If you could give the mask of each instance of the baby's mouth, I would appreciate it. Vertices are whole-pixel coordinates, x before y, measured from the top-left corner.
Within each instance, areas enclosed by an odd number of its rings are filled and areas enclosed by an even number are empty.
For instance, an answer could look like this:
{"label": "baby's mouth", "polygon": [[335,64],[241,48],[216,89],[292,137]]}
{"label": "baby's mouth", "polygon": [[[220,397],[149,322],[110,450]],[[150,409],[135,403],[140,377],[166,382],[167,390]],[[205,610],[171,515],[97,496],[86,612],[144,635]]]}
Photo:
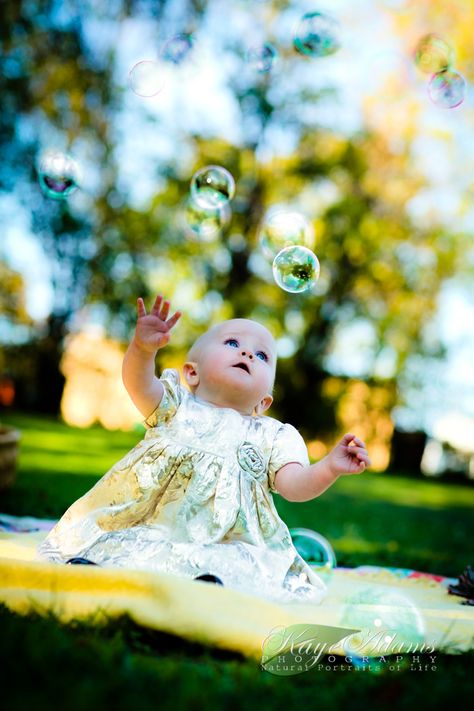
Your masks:
{"label": "baby's mouth", "polygon": [[250,374],[250,371],[248,366],[244,363],[239,363],[237,364],[231,367],[233,367],[240,368],[244,370],[248,373]]}

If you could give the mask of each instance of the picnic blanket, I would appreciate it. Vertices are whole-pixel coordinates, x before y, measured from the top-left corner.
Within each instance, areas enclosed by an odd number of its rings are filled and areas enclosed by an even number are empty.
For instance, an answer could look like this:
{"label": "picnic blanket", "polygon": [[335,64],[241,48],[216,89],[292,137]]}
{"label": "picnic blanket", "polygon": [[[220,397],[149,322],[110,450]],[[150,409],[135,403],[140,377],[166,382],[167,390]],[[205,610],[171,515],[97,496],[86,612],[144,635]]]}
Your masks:
{"label": "picnic blanket", "polygon": [[450,654],[458,654],[474,649],[474,607],[466,604],[466,598],[448,593],[448,585],[457,583],[457,579],[410,569],[367,565],[351,568],[338,566],[329,571],[314,567],[328,585],[328,596],[319,605],[300,602],[279,604],[218,585],[168,574],[97,566],[61,564],[46,562],[37,558],[36,548],[57,521],[0,514],[0,601],[13,611],[23,614],[51,611],[63,622],[92,617],[97,624],[127,613],[137,624],[176,635],[192,641],[237,652],[261,662],[263,646],[281,630],[296,629],[295,625],[319,625],[322,639],[329,628],[338,628],[336,636],[340,641],[332,644],[328,653],[342,655],[354,654],[356,658],[437,650]]}

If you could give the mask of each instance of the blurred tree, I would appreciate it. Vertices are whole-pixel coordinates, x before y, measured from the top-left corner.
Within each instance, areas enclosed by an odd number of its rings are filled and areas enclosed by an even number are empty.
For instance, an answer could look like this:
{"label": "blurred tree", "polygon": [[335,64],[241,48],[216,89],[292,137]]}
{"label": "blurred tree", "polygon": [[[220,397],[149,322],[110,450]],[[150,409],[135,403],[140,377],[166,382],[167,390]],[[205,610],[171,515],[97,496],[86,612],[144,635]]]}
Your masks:
{"label": "blurred tree", "polygon": [[[183,355],[193,339],[211,322],[235,316],[257,318],[279,337],[288,336],[291,354],[280,360],[275,396],[274,415],[295,424],[306,437],[332,432],[344,420],[342,396],[336,401],[324,387],[337,333],[359,319],[370,325],[374,337],[365,375],[384,386],[379,364],[388,354],[394,364],[389,377],[399,374],[408,355],[421,347],[423,323],[433,310],[440,285],[461,263],[465,237],[431,225],[427,229],[411,223],[405,204],[426,183],[411,159],[409,142],[394,147],[386,133],[365,130],[349,138],[317,125],[317,105],[331,97],[328,89],[315,89],[299,67],[321,60],[298,56],[288,45],[280,50],[284,71],[259,76],[242,70],[243,41],[232,32],[231,13],[251,13],[237,3],[191,2],[179,18],[179,26],[194,28],[196,43],[211,32],[222,66],[228,66],[226,89],[233,97],[240,139],[217,138],[205,125],[187,131],[177,112],[170,124],[138,104],[130,120],[126,95],[115,75],[115,45],[102,45],[101,27],[117,36],[126,20],[146,21],[157,31],[168,22],[173,2],[118,2],[109,11],[90,6],[61,7],[52,0],[5,1],[1,11],[2,70],[0,76],[4,107],[0,120],[0,145],[5,148],[6,164],[0,172],[0,188],[20,190],[25,208],[31,212],[33,233],[38,236],[54,267],[55,304],[44,339],[38,383],[54,378],[70,316],[86,302],[106,304],[111,334],[126,341],[135,322],[137,295],[150,299],[158,291],[165,293],[174,307],[186,310],[181,327],[166,353],[158,353],[158,361]],[[258,252],[258,228],[266,208],[276,203],[287,203],[311,216],[316,236],[315,250],[321,261],[321,278],[314,293],[288,294],[273,283],[271,267]],[[213,242],[192,241],[183,229],[182,209],[193,170],[210,163],[222,164],[233,173],[238,187],[231,226]],[[82,151],[92,185],[64,204],[45,199],[35,182],[34,157],[49,131],[67,138],[65,147]],[[123,124],[145,137],[166,134],[172,147],[168,159],[147,158],[148,179],[156,181],[156,192],[147,204],[136,200],[124,186],[124,171],[120,161]],[[270,19],[289,8],[289,2],[267,2],[265,11]],[[284,135],[295,147],[281,156],[276,136]],[[52,409],[58,410],[61,388],[60,380],[50,391]],[[386,409],[393,406],[393,383],[387,383]],[[141,179],[138,153],[133,155],[136,181]],[[229,20],[216,26],[215,12],[227,13]],[[97,22],[95,34],[90,32],[90,20]]]}
{"label": "blurred tree", "polygon": [[0,317],[5,318],[18,324],[22,324],[28,326],[33,323],[32,319],[26,309],[26,303],[25,284],[22,274],[10,268],[4,261],[0,259]]}

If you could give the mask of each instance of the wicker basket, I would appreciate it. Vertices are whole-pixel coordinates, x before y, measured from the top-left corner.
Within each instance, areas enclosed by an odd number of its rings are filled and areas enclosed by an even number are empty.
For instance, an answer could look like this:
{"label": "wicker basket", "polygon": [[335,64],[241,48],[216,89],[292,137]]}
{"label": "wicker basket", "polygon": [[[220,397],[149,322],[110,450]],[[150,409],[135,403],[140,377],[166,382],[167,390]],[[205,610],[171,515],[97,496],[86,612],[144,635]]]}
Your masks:
{"label": "wicker basket", "polygon": [[20,433],[18,430],[0,425],[0,491],[10,487],[14,482],[16,477],[17,463],[19,447]]}

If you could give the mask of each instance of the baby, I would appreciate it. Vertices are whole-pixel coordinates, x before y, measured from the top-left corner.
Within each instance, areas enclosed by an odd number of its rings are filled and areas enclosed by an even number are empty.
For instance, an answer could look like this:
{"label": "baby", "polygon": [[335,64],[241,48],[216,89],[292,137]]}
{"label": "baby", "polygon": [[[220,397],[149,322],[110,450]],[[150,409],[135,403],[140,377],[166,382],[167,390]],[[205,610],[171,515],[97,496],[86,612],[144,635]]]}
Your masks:
{"label": "baby", "polygon": [[171,331],[181,316],[179,311],[169,318],[170,303],[158,295],[149,315],[141,298],[137,301],[137,328],[123,360],[122,380],[132,400],[144,417],[147,430],[143,440],[110,469],[89,492],[72,504],[38,548],[39,556],[62,564],[83,555],[90,563],[158,571],[211,581],[275,601],[288,602],[309,601],[318,603],[327,595],[326,585],[295,549],[288,528],[278,515],[270,491],[293,502],[306,501],[321,495],[341,475],[362,473],[370,463],[364,442],[352,434],[346,434],[322,460],[311,466],[303,438],[293,426],[262,414],[271,406],[277,359],[275,339],[263,325],[248,319],[231,319],[210,328],[192,346],[182,369],[187,388],[182,385],[178,369],[164,369],[159,380],[155,374],[155,353],[169,342]]}

